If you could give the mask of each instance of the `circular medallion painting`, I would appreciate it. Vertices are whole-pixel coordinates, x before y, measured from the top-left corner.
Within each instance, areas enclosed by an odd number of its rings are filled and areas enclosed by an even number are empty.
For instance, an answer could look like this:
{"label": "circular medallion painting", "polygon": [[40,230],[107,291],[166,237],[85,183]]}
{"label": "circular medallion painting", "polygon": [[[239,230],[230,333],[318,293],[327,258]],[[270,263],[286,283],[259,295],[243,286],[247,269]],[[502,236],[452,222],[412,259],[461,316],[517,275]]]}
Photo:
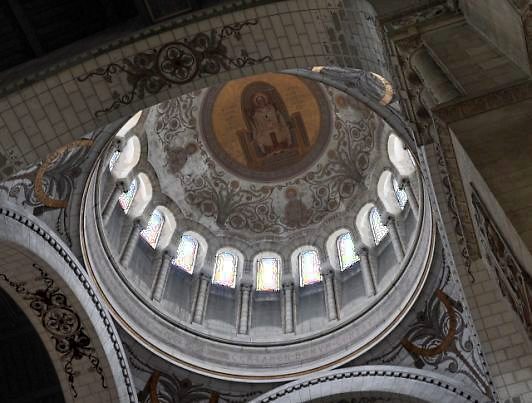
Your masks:
{"label": "circular medallion painting", "polygon": [[206,96],[201,115],[203,140],[216,160],[236,175],[255,181],[275,181],[292,177],[302,172],[310,166],[320,157],[328,142],[331,130],[330,109],[320,85],[312,81],[285,74],[268,73],[231,81],[221,86],[211,89]]}

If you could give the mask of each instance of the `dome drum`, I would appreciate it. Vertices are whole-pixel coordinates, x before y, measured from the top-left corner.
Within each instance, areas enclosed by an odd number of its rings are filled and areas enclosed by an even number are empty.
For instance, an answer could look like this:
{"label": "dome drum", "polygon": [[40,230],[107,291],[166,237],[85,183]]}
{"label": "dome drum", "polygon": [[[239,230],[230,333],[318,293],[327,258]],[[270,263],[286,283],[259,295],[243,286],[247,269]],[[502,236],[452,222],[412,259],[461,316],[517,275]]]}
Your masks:
{"label": "dome drum", "polygon": [[[126,133],[127,142],[140,142],[141,155],[124,180],[113,174],[123,155],[116,156],[116,142],[110,142],[100,162],[94,167],[84,196],[83,236],[93,247],[84,249],[89,268],[119,323],[142,344],[163,357],[195,371],[226,379],[246,379],[251,381],[291,379],[308,371],[340,365],[372,347],[394,328],[419,293],[429,267],[433,246],[432,221],[425,194],[416,168],[401,176],[397,166],[416,165],[413,160],[392,161],[388,154],[390,140],[396,142],[392,128],[367,106],[335,89],[294,77],[274,79],[268,73],[224,91],[244,91],[243,97],[217,98],[224,90],[206,90],[145,110],[133,135]],[[231,170],[204,139],[210,133],[204,129],[205,117],[214,116],[213,105],[223,101],[232,113],[241,113],[256,123],[247,124],[251,140],[261,136],[253,124],[268,128],[272,145],[255,143],[257,152],[289,162],[296,143],[303,133],[287,132],[288,140],[278,141],[294,123],[311,138],[316,123],[308,123],[306,105],[290,100],[282,104],[283,93],[273,92],[278,81],[311,87],[327,95],[319,102],[328,131],[323,151],[313,154],[313,163],[296,174],[277,169],[275,183],[261,174],[253,177],[253,163],[245,177]],[[255,111],[236,109],[229,103],[242,100],[253,82],[259,83],[255,95]],[[242,133],[222,125],[217,130],[225,130],[227,153],[238,159],[243,142],[227,146],[230,136]],[[263,173],[270,160],[258,168]],[[285,116],[294,115],[292,124]]]}

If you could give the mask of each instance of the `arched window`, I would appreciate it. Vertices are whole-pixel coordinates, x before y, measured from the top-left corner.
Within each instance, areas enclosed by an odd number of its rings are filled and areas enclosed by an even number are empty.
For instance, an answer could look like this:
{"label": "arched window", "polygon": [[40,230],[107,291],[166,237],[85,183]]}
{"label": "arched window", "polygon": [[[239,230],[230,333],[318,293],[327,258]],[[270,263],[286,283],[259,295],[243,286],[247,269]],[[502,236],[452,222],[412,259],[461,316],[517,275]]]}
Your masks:
{"label": "arched window", "polygon": [[273,257],[264,257],[257,260],[257,274],[256,291],[278,291],[280,288],[280,259]]}
{"label": "arched window", "polygon": [[376,207],[374,207],[370,210],[369,217],[370,224],[372,231],[375,245],[379,245],[382,240],[388,233],[388,229],[382,222],[380,214]]}
{"label": "arched window", "polygon": [[356,253],[353,239],[351,233],[347,232],[337,237],[337,248],[340,266],[340,270],[342,271],[351,267],[360,260],[360,256]]}
{"label": "arched window", "polygon": [[403,189],[399,187],[399,185],[398,181],[394,178],[392,182],[396,198],[401,209],[404,209],[408,201],[408,198],[406,193]]}
{"label": "arched window", "polygon": [[177,251],[176,257],[172,259],[171,263],[181,269],[191,274],[194,270],[194,266],[198,249],[198,242],[195,238],[190,235],[184,234],[181,238]]}
{"label": "arched window", "polygon": [[141,237],[145,239],[148,244],[154,249],[156,248],[158,243],[159,239],[164,223],[164,216],[159,210],[155,209],[152,213],[148,222],[147,227],[143,229],[140,233]]}
{"label": "arched window", "polygon": [[317,252],[313,250],[307,250],[300,253],[298,257],[299,270],[300,284],[301,287],[319,282],[321,281],[320,262],[319,257]]}
{"label": "arched window", "polygon": [[224,286],[233,288],[235,287],[237,270],[238,262],[238,257],[234,254],[228,251],[219,252],[216,256],[216,259],[212,283]]}
{"label": "arched window", "polygon": [[120,156],[120,151],[116,150],[117,151],[114,151],[109,161],[109,171],[112,171],[116,164]]}
{"label": "arched window", "polygon": [[138,183],[136,178],[134,178],[131,182],[128,191],[123,193],[119,196],[119,203],[124,212],[127,214],[130,208],[138,188]]}

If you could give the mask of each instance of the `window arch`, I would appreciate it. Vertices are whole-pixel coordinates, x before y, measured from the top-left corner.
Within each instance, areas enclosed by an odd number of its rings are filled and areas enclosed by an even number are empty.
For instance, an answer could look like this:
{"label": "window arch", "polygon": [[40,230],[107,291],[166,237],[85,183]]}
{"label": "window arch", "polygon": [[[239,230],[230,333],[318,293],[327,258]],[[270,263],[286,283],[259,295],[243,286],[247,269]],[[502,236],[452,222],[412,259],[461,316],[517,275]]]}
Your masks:
{"label": "window arch", "polygon": [[134,178],[131,182],[128,191],[123,193],[119,196],[119,200],[118,200],[121,207],[126,214],[128,213],[138,188],[138,183],[136,178]]}
{"label": "window arch", "polygon": [[401,188],[400,187],[398,182],[394,177],[392,181],[395,196],[401,209],[404,209],[408,201],[408,197],[405,191]]}
{"label": "window arch", "polygon": [[171,264],[191,274],[193,273],[195,263],[199,244],[197,240],[192,236],[187,234],[183,234],[177,249],[176,257],[172,258]]}
{"label": "window arch", "polygon": [[139,121],[143,111],[139,111],[129,119],[119,130],[116,135],[117,138],[122,138],[132,129],[136,126]]}
{"label": "window arch", "polygon": [[162,213],[156,208],[152,213],[148,222],[147,227],[143,229],[140,233],[141,237],[154,249],[156,248],[164,225],[165,219]]}
{"label": "window arch", "polygon": [[113,167],[112,174],[114,178],[118,179],[122,179],[127,177],[133,169],[138,163],[140,159],[141,151],[141,146],[139,138],[137,136],[133,136],[128,139],[126,143],[120,152],[120,157],[115,163]]}
{"label": "window arch", "polygon": [[257,259],[256,266],[256,291],[280,291],[281,259],[273,256],[264,256]]}
{"label": "window arch", "polygon": [[396,135],[392,133],[389,137],[387,146],[388,150],[388,155],[389,159],[396,168],[401,175],[408,176],[415,172],[416,166],[412,155],[410,151],[402,140]]}
{"label": "window arch", "polygon": [[356,263],[360,261],[360,257],[356,252],[354,242],[352,236],[350,232],[346,232],[338,236],[336,243],[337,247],[339,262],[341,271],[352,267]]}
{"label": "window arch", "polygon": [[382,222],[380,214],[377,208],[373,207],[370,211],[369,216],[370,225],[374,239],[375,245],[379,245],[382,240],[388,233],[388,229]]}
{"label": "window arch", "polygon": [[114,151],[109,161],[109,171],[112,171],[114,168],[120,156],[120,151],[116,150],[117,151]]}
{"label": "window arch", "polygon": [[299,253],[298,258],[300,285],[302,287],[320,282],[322,279],[320,269],[320,260],[317,251],[311,249],[307,249]]}
{"label": "window arch", "polygon": [[213,273],[212,283],[232,288],[234,288],[236,283],[236,279],[238,264],[238,256],[232,252],[226,251],[222,251],[217,253],[215,261],[214,274]]}

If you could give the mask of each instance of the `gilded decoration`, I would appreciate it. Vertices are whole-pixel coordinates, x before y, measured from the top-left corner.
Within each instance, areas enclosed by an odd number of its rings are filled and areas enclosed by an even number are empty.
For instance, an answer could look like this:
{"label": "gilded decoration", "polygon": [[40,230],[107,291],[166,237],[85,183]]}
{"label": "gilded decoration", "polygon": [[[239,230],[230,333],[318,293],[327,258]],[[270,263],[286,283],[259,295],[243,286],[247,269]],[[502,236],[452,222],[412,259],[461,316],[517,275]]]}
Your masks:
{"label": "gilded decoration", "polygon": [[[228,86],[225,91],[208,89],[185,95],[152,108],[147,120],[148,158],[158,176],[162,191],[175,201],[185,217],[197,222],[217,234],[228,234],[241,236],[289,234],[291,230],[305,229],[321,223],[327,218],[348,210],[359,192],[367,188],[369,176],[375,168],[380,155],[376,140],[385,129],[385,123],[369,108],[340,91],[288,75],[267,74],[236,81],[235,87]],[[276,176],[281,179],[271,181]]]}

